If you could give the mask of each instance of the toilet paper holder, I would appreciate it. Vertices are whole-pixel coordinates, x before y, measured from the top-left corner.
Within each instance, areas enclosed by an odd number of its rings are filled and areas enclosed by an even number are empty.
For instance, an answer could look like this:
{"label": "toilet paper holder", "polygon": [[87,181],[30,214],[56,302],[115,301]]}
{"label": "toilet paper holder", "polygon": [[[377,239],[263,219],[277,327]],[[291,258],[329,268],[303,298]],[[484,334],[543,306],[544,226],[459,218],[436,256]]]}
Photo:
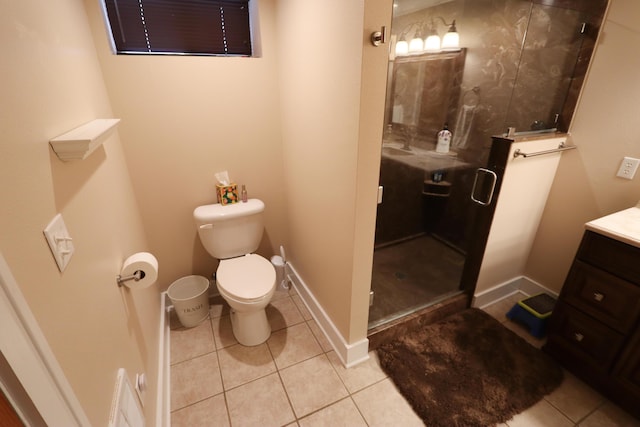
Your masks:
{"label": "toilet paper holder", "polygon": [[116,279],[118,286],[119,287],[123,287],[124,283],[131,280],[138,281],[145,277],[145,272],[140,270],[136,270],[132,275],[126,276],[117,275]]}

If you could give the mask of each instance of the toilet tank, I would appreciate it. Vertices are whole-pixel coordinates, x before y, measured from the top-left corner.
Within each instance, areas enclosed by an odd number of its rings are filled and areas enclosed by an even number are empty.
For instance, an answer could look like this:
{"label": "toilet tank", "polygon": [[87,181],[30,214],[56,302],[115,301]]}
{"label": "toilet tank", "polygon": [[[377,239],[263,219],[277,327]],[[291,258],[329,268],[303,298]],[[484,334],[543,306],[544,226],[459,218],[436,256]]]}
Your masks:
{"label": "toilet tank", "polygon": [[262,237],[264,225],[263,220],[264,203],[258,199],[250,199],[245,203],[236,203],[227,205],[215,204],[200,206],[195,209],[193,215],[201,242],[209,254],[215,258],[220,259],[230,258],[255,252],[258,247]]}

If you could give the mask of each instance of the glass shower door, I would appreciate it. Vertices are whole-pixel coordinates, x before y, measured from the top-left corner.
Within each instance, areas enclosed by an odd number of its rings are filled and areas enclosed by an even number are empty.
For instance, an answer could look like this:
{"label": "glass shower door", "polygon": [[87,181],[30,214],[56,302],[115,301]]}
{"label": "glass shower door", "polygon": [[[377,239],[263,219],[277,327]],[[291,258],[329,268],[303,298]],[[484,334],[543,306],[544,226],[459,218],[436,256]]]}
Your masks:
{"label": "glass shower door", "polygon": [[[550,131],[567,128],[579,91],[580,75],[576,76],[576,70],[583,69],[588,61],[583,44],[586,22],[600,23],[606,2],[598,0],[599,8],[588,7],[582,0],[539,2],[528,0],[395,0],[392,25],[380,177],[380,185],[384,187],[384,198],[377,215],[372,285],[373,296],[369,316],[370,329],[463,292],[472,297],[496,200],[487,201],[493,187],[499,192],[501,178],[500,167],[506,153],[492,141],[492,136],[504,134],[507,128],[515,127],[517,131]],[[426,41],[435,35],[442,37],[453,29],[459,31],[461,49],[437,49]],[[453,133],[449,151],[436,150],[437,133],[446,126]]]}
{"label": "glass shower door", "polygon": [[383,201],[378,208],[372,282],[373,304],[370,308],[369,323],[370,328],[397,318],[461,292],[460,284],[467,253],[469,214],[471,188],[477,167],[485,164],[467,159],[453,146],[448,153],[436,152],[436,134],[448,123],[455,123],[449,118],[457,114],[455,103],[459,97],[465,58],[465,50],[398,58],[390,64],[390,83],[387,93],[387,113],[382,152],[380,182],[384,189]]}

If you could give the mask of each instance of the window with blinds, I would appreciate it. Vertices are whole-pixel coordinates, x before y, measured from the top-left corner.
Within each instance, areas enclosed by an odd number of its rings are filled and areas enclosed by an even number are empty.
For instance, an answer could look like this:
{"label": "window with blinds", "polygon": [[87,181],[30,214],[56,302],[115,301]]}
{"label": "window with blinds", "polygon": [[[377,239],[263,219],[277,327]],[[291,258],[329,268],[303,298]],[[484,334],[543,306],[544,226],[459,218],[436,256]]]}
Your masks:
{"label": "window with blinds", "polygon": [[252,56],[248,0],[104,0],[108,20],[117,54],[173,54],[239,56]]}

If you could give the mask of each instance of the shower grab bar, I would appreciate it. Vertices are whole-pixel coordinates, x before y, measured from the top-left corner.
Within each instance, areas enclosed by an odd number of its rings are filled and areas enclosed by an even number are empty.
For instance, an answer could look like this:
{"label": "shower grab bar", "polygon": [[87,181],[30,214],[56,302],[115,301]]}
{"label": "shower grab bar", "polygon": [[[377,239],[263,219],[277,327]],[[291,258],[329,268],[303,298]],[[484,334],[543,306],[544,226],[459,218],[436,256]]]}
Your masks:
{"label": "shower grab bar", "polygon": [[566,146],[562,143],[555,149],[547,150],[538,152],[530,153],[525,153],[518,149],[515,150],[513,156],[515,158],[521,156],[525,158],[529,157],[533,157],[541,155],[551,154],[568,150],[575,149],[578,147],[574,145],[570,146]]}

